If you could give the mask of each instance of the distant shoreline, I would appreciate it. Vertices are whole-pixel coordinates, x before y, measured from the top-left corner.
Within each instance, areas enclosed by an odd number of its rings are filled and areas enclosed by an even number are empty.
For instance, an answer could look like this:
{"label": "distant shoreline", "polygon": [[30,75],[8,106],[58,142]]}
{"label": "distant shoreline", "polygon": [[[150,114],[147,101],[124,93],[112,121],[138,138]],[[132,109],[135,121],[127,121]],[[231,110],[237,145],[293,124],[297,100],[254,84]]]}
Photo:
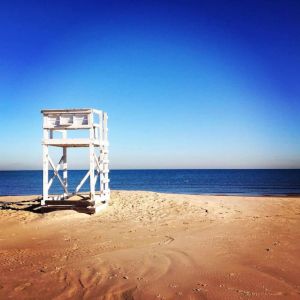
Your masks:
{"label": "distant shoreline", "polygon": [[[122,169],[115,169],[113,168],[109,170],[114,171],[186,171],[193,171],[193,170],[197,171],[201,170],[206,171],[235,171],[241,171],[245,170],[245,171],[266,170],[299,170],[300,172],[300,168],[296,167],[298,168],[134,168],[130,169],[126,168]],[[40,169],[13,169],[9,170],[3,169],[4,170],[0,170],[0,172],[23,172],[34,171],[41,172],[44,170]],[[86,171],[89,169],[69,169],[69,171]]]}

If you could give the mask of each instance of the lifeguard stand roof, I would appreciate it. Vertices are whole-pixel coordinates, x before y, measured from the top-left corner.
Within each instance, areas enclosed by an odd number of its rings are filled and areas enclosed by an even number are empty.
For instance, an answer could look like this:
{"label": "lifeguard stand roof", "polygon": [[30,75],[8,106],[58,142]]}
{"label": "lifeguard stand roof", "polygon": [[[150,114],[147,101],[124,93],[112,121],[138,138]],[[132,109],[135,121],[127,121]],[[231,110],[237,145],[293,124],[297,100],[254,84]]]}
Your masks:
{"label": "lifeguard stand roof", "polygon": [[85,113],[100,112],[99,110],[91,108],[68,108],[64,109],[45,109],[41,110],[41,113],[45,114],[50,113]]}

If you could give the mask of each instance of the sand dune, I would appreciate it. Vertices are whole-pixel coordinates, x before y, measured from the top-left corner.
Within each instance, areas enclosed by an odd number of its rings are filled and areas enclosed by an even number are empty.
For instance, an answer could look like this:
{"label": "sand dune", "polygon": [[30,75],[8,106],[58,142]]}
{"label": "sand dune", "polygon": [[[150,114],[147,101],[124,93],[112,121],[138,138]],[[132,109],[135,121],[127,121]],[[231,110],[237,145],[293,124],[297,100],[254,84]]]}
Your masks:
{"label": "sand dune", "polygon": [[[0,299],[242,299],[246,298],[265,299],[300,299],[300,198],[284,197],[243,197],[176,195],[141,192],[113,191],[110,205],[107,210],[91,216],[71,211],[62,211],[43,214],[22,210],[17,206],[12,205],[5,209],[0,210]],[[24,197],[1,197],[0,201],[15,201],[35,199],[34,195]]]}

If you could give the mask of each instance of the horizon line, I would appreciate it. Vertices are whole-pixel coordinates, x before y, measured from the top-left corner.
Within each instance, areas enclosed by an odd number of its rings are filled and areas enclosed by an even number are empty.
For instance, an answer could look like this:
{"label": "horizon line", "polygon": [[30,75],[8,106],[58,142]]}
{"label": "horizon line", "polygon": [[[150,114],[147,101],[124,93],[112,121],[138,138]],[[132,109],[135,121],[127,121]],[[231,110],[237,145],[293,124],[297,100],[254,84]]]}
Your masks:
{"label": "horizon line", "polygon": [[[300,170],[300,167],[297,167],[293,168],[115,168],[109,170],[111,171],[127,171],[148,170]],[[43,171],[43,169],[0,169],[0,172],[8,172],[13,171],[17,172],[32,171]],[[68,169],[68,171],[86,171],[89,169]],[[48,171],[53,171],[52,169]]]}

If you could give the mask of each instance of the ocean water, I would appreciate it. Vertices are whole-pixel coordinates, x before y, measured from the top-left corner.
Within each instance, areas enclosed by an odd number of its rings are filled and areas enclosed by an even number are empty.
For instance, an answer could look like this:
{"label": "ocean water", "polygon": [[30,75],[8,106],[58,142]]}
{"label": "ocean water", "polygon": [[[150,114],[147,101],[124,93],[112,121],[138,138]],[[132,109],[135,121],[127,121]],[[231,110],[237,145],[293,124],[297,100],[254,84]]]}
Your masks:
{"label": "ocean water", "polygon": [[[170,193],[203,194],[226,195],[224,194],[255,195],[300,195],[300,169],[286,170],[225,170],[181,170],[112,170],[110,173],[110,185],[111,189],[126,190],[137,190],[163,192]],[[29,195],[42,193],[42,171],[0,171],[0,195]],[[81,170],[72,170],[68,172],[70,192],[80,181],[87,171]],[[61,193],[62,190],[57,179],[55,179],[50,192],[55,193]],[[82,191],[88,191],[88,184],[84,184]],[[51,171],[48,176],[52,176]]]}

